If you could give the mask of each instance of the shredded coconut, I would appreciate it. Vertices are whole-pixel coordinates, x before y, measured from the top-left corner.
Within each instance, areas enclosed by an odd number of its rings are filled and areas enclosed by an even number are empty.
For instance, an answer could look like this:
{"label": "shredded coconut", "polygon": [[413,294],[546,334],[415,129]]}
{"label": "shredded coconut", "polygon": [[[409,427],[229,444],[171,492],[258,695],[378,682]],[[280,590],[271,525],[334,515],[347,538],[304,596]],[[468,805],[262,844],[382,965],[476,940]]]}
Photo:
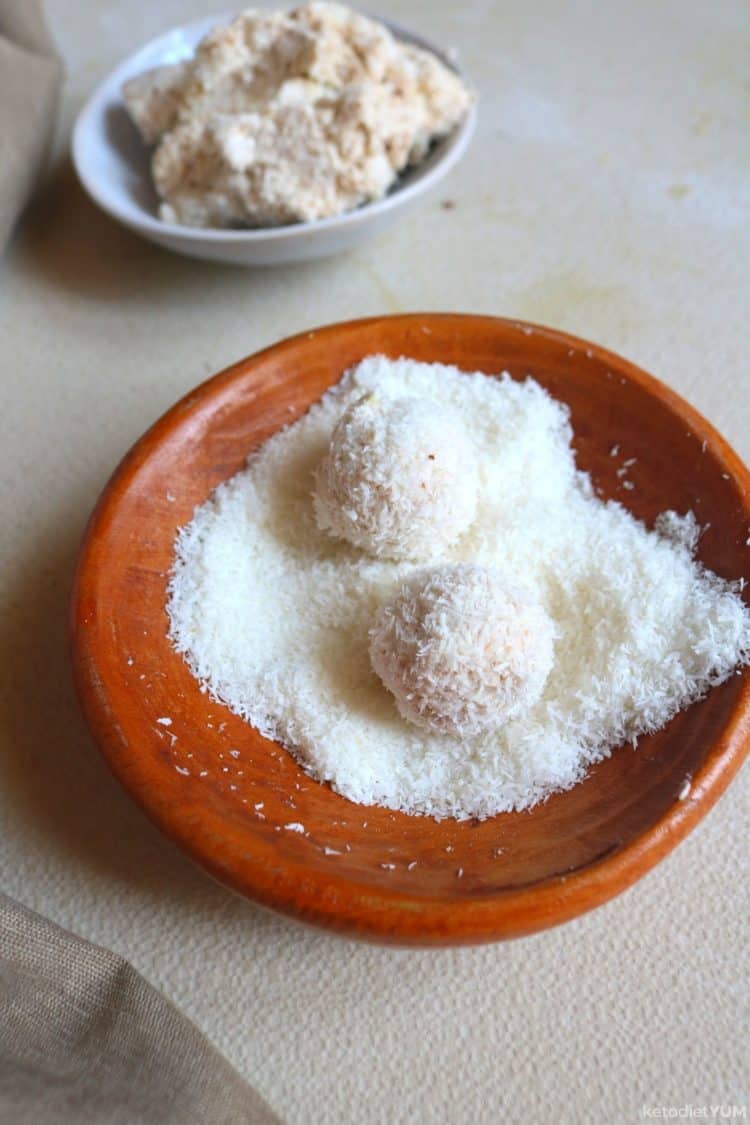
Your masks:
{"label": "shredded coconut", "polygon": [[[307,771],[353,801],[437,816],[480,817],[529,806],[581,780],[590,765],[624,743],[655,730],[750,659],[750,615],[731,584],[704,570],[693,558],[693,536],[675,537],[649,531],[618,503],[594,497],[589,477],[576,470],[567,409],[533,381],[464,373],[446,366],[369,356],[301,418],[269,439],[250,459],[247,468],[220,486],[179,534],[168,608],[171,638],[205,689],[264,733],[289,747]],[[405,720],[370,665],[368,633],[379,610],[420,567],[416,563],[374,558],[318,529],[309,493],[341,413],[366,393],[390,400],[406,396],[434,400],[459,415],[474,444],[480,473],[475,521],[440,561],[498,568],[510,581],[530,589],[556,628],[554,662],[538,701],[499,730],[466,737],[424,730]]]}
{"label": "shredded coconut", "polygon": [[703,530],[692,511],[682,515],[672,510],[667,510],[657,515],[653,529],[661,536],[679,546],[683,547],[692,554],[695,550]]}

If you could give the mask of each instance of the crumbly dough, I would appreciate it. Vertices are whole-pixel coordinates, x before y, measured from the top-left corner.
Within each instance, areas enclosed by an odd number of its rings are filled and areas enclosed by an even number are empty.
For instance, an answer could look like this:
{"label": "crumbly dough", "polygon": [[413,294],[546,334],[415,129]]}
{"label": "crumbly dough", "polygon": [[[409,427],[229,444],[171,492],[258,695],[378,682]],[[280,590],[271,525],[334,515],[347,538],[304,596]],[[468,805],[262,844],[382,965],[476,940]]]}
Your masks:
{"label": "crumbly dough", "polygon": [[448,134],[466,114],[472,96],[458,76],[429,52],[396,40],[386,27],[339,4],[315,2],[288,13],[249,10],[204,37],[190,62],[157,68],[128,81],[122,90],[126,106],[145,142],[157,145],[151,162],[163,219],[200,227],[265,226],[313,220],[341,213],[385,194],[401,171],[424,157],[432,141]]}

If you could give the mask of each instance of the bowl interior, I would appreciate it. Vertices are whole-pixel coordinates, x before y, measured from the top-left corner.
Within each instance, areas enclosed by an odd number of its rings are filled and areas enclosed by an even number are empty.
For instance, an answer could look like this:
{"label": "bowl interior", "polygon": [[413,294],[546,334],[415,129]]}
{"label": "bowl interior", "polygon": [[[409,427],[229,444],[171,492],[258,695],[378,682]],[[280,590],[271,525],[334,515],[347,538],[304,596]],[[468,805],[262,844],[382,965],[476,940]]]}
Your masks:
{"label": "bowl interior", "polygon": [[[197,20],[159,36],[120,64],[99,87],[80,115],[73,136],[73,156],[79,176],[90,195],[108,212],[121,220],[146,232],[171,232],[189,240],[238,243],[281,238],[314,230],[319,231],[376,216],[409,199],[435,181],[459,159],[467,145],[474,127],[475,113],[473,109],[463,124],[448,137],[435,144],[423,162],[403,174],[385,198],[342,215],[314,222],[254,230],[204,230],[165,222],[158,217],[158,199],[150,173],[150,150],[145,146],[125,109],[121,91],[124,82],[149,68],[178,62],[191,57],[198,42],[215,26],[229,22],[236,12],[224,12]],[[455,70],[454,64],[443,52],[416,34],[389,21],[382,20],[397,37],[430,50]]]}
{"label": "bowl interior", "polygon": [[[125,459],[99,503],[83,550],[73,608],[74,654],[79,690],[93,732],[115,772],[152,818],[217,877],[251,897],[301,917],[363,936],[418,941],[474,940],[520,933],[564,919],[616,892],[659,858],[703,813],[739,765],[738,722],[748,709],[748,677],[736,676],[654,736],[614,752],[578,786],[525,813],[505,814],[480,822],[438,821],[353,804],[308,777],[288,754],[203,693],[167,640],[166,593],[176,531],[216,485],[241,467],[249,451],[304,410],[352,364],[371,352],[456,364],[465,369],[533,377],[571,407],[578,461],[604,495],[621,501],[648,525],[663,509],[690,510],[710,526],[700,540],[700,559],[725,578],[738,578],[747,564],[747,472],[711,428],[660,384],[609,353],[553,331],[491,318],[416,315],[358,322],[307,333],[242,362],[192,393],[158,423]],[[621,457],[637,459],[630,472],[635,489],[624,492],[610,450],[618,443]],[[637,843],[640,868],[612,862]],[[534,896],[539,887],[553,888],[545,909],[534,909]],[[688,779],[693,787],[686,801],[679,797]],[[304,834],[284,826],[303,824]]]}

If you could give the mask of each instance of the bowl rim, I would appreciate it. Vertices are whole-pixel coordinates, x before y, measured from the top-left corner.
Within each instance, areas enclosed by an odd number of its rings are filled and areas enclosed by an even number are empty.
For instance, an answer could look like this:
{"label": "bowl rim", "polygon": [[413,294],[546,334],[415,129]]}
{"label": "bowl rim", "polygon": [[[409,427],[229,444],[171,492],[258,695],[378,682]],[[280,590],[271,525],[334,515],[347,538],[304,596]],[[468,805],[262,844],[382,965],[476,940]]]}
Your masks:
{"label": "bowl rim", "polygon": [[153,424],[122,459],[103,490],[87,524],[78,557],[69,607],[69,637],[75,687],[88,728],[112,772],[151,821],[218,881],[258,903],[298,920],[359,939],[404,945],[448,945],[473,944],[522,936],[565,922],[600,905],[625,890],[665,857],[712,808],[738,771],[750,749],[750,675],[744,674],[736,706],[721,736],[714,741],[691,781],[691,800],[676,800],[651,826],[623,846],[566,873],[459,902],[442,896],[416,896],[331,875],[323,894],[299,883],[299,871],[281,855],[272,875],[258,865],[223,862],[195,832],[200,816],[185,823],[173,805],[159,803],[145,774],[141,776],[131,760],[126,767],[114,716],[110,713],[84,623],[107,559],[98,550],[101,537],[117,514],[118,505],[150,455],[193,415],[266,358],[294,348],[312,335],[319,339],[387,322],[422,328],[436,322],[453,322],[458,330],[477,324],[498,323],[528,335],[537,334],[601,360],[672,410],[698,438],[707,442],[741,490],[743,506],[750,524],[750,471],[717,430],[672,389],[622,357],[590,341],[531,322],[462,313],[430,312],[361,318],[305,330],[237,361],[184,395]]}
{"label": "bowl rim", "polygon": [[[132,204],[132,210],[102,188],[102,179],[92,173],[85,155],[86,140],[113,87],[121,88],[135,64],[177,33],[187,33],[228,20],[238,12],[225,10],[212,16],[198,18],[172,27],[149,40],[121,61],[99,84],[80,109],[73,127],[70,148],[75,171],[85,191],[102,210],[127,226],[155,235],[199,243],[219,243],[242,246],[298,238],[357,225],[385,214],[435,186],[462,158],[473,136],[477,121],[477,102],[474,98],[464,119],[449,135],[438,142],[445,149],[424,173],[416,166],[413,179],[377,200],[367,202],[355,209],[322,219],[280,226],[244,229],[200,228],[165,221],[149,213],[139,204]],[[473,91],[473,86],[465,74],[445,52],[418,33],[393,20],[370,16],[387,27],[395,36],[427,49],[458,74]]]}

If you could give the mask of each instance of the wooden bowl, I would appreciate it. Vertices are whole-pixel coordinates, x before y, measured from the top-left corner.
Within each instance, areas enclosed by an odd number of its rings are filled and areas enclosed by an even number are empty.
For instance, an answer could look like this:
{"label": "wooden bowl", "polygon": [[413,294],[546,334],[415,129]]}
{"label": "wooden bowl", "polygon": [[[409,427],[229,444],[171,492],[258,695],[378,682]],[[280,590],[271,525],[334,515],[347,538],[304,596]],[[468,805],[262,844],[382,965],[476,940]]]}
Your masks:
{"label": "wooden bowl", "polygon": [[[700,558],[720,575],[736,579],[746,570],[750,519],[750,473],[712,427],[673,392],[617,355],[558,331],[499,319],[445,314],[414,315],[358,320],[302,334],[239,362],[190,393],[148,431],[116,470],[92,515],[82,547],[72,601],[72,648],[77,688],[88,724],[112,771],[154,822],[217,879],[259,903],[350,936],[393,943],[460,944],[520,936],[565,921],[623,891],[670,851],[710,809],[738,769],[750,743],[750,676],[735,676],[654,736],[641,739],[637,751],[624,747],[591,770],[584,782],[532,810],[474,822],[442,821],[355,805],[307,777],[289,754],[203,693],[167,640],[166,593],[176,531],[217,484],[240,469],[249,451],[308,407],[353,363],[374,352],[534,378],[571,407],[579,466],[591,472],[596,485],[649,524],[663,508],[690,509],[711,526],[700,540]],[[635,489],[624,492],[610,449],[619,443],[622,456],[638,458],[630,473]],[[290,821],[303,823],[309,835],[283,829]]]}

